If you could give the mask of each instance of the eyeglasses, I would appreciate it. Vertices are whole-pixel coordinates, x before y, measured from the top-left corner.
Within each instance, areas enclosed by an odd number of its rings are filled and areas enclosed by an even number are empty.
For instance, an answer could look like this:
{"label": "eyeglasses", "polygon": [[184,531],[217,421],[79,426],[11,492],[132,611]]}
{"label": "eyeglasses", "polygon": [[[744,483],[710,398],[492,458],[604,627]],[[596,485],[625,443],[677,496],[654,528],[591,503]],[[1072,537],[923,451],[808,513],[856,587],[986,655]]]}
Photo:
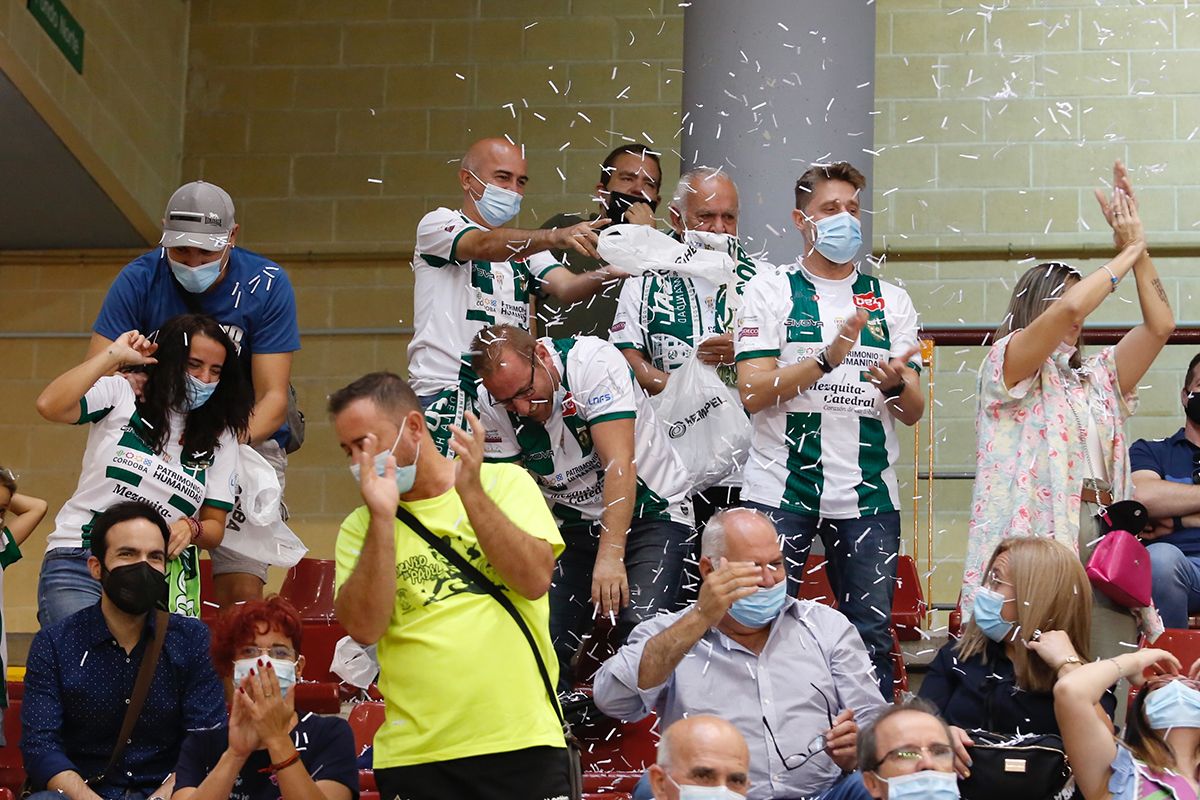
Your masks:
{"label": "eyeglasses", "polygon": [[954,757],[953,747],[947,744],[936,743],[925,746],[917,746],[907,745],[889,751],[880,761],[881,765],[891,760],[901,762],[917,762],[925,755],[937,765],[945,767],[953,765]]}
{"label": "eyeglasses", "polygon": [[536,357],[530,359],[530,375],[529,380],[526,386],[510,397],[506,399],[493,399],[491,404],[495,407],[502,407],[510,405],[514,400],[523,400],[528,398],[534,393],[534,384],[536,361]]}
{"label": "eyeglasses", "polygon": [[987,587],[994,589],[998,586],[1014,586],[1011,582],[1001,579],[996,569],[993,569],[989,571],[984,582]]}
{"label": "eyeglasses", "polygon": [[[793,770],[802,767],[813,757],[825,751],[827,743],[825,734],[819,734],[810,741],[803,752],[785,757],[782,752],[767,720],[764,714],[762,721],[777,754],[787,770]],[[833,713],[828,697],[814,684],[809,684],[823,700],[827,711],[828,730],[833,728]]]}
{"label": "eyeglasses", "polygon": [[277,660],[295,661],[297,658],[295,651],[288,647],[283,645],[276,645],[269,647],[260,647],[249,645],[237,649],[236,654],[238,660],[257,658],[264,655]]}

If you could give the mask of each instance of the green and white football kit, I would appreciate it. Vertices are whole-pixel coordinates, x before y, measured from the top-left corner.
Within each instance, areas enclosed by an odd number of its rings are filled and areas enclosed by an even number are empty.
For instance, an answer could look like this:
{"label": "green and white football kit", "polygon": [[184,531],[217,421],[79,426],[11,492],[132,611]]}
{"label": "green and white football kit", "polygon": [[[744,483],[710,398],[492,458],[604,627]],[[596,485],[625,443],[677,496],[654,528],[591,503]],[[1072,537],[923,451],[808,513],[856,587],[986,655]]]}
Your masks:
{"label": "green and white football kit", "polygon": [[414,258],[414,335],[408,347],[409,381],[425,409],[427,423],[440,452],[449,456],[450,425],[464,425],[464,411],[476,411],[477,380],[465,356],[476,333],[491,324],[510,324],[525,330],[530,330],[530,299],[536,295],[537,285],[552,270],[561,266],[550,253],[537,253],[526,258],[500,262],[463,260],[456,251],[460,238],[471,230],[487,230],[459,212],[443,207],[427,213],[419,223]]}

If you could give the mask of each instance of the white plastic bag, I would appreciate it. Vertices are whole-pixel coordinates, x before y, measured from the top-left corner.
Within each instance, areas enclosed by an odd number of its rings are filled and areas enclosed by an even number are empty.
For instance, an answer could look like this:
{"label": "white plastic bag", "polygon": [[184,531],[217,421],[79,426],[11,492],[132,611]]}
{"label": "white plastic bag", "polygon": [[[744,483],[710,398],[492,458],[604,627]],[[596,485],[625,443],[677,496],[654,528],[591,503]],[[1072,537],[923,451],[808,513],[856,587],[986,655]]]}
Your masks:
{"label": "white plastic bag", "polygon": [[261,454],[248,445],[242,443],[239,448],[240,467],[238,477],[240,490],[239,501],[248,522],[257,525],[268,525],[281,519],[280,508],[282,494],[278,477],[274,469]]}
{"label": "white plastic bag", "polygon": [[228,515],[222,547],[240,555],[265,563],[282,567],[292,567],[307,553],[307,548],[281,518],[281,492],[278,478],[273,467],[258,453],[247,445],[240,445],[239,449],[240,463],[238,478],[238,496],[233,511]]}
{"label": "white plastic bag", "polygon": [[693,493],[702,491],[739,472],[747,459],[750,445],[751,426],[735,392],[721,381],[714,367],[704,364],[693,354],[681,367],[671,373],[665,390],[650,399],[658,418],[687,471]]}
{"label": "white plastic bag", "polygon": [[[727,236],[708,234],[704,238],[691,234],[694,240],[688,243],[680,242],[647,225],[621,224],[607,227],[599,233],[598,252],[605,261],[631,275],[640,275],[646,272],[663,272],[706,279],[716,285],[728,285],[736,280],[735,263],[728,253]],[[707,249],[715,243],[714,236],[719,237],[721,250]]]}
{"label": "white plastic bag", "polygon": [[364,646],[349,636],[345,636],[337,642],[331,661],[330,670],[345,682],[360,689],[368,689],[378,676],[380,669],[376,652],[376,645]]}

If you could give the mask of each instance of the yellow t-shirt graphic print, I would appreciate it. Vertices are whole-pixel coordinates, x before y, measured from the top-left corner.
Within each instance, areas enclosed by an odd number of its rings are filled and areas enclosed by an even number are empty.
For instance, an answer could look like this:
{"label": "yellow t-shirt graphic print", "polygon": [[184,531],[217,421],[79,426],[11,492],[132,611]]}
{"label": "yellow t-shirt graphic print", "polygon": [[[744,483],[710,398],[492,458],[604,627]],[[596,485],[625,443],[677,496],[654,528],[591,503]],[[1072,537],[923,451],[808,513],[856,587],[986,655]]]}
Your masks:
{"label": "yellow t-shirt graphic print", "polygon": [[[395,523],[397,593],[391,619],[377,650],[381,668],[379,684],[386,706],[386,719],[374,739],[376,768],[397,767],[542,746],[565,747],[563,735],[527,641],[509,614],[490,596],[481,592],[399,519]],[[484,489],[501,512],[527,533],[550,543],[557,557],[565,547],[536,482],[521,468],[510,464],[484,464],[480,470]],[[497,584],[504,585],[483,552],[460,498],[453,489],[443,495],[401,505]],[[548,596],[531,601],[508,589],[504,590],[532,632],[552,682],[557,682],[557,664],[550,638]],[[338,589],[356,566],[369,524],[370,513],[364,505],[348,515],[341,528],[336,547]]]}

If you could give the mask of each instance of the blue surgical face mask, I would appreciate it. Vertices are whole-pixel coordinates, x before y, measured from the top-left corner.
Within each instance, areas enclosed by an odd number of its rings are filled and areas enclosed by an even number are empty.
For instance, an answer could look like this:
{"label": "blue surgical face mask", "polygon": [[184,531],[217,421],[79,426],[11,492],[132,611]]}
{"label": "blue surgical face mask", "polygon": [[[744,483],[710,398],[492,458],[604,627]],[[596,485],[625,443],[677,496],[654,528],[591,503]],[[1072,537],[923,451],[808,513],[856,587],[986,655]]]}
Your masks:
{"label": "blue surgical face mask", "polygon": [[909,774],[896,776],[886,779],[876,775],[882,781],[888,785],[888,800],[956,800],[960,797],[957,774],[953,772],[944,772],[932,770],[924,770]]}
{"label": "blue surgical face mask", "polygon": [[205,292],[215,283],[219,276],[222,268],[223,256],[219,254],[215,260],[193,268],[171,259],[168,255],[168,264],[174,276],[187,292],[198,294]]}
{"label": "blue surgical face mask", "polygon": [[[411,490],[415,482],[417,463],[419,457],[420,443],[418,443],[416,453],[412,464],[405,466],[397,465],[395,476],[396,484],[400,494],[403,495]],[[392,446],[387,451],[382,451],[374,456],[374,468],[377,475],[381,477],[385,475],[387,457],[392,453],[399,442],[403,432],[402,428]],[[358,463],[353,463],[349,468],[356,482],[361,482],[360,469]]]}
{"label": "blue surgical face mask", "polygon": [[1200,692],[1179,680],[1173,680],[1166,685],[1151,692],[1144,704],[1145,714],[1152,729],[1160,731],[1172,728],[1200,728]]}
{"label": "blue surgical face mask", "polygon": [[754,594],[734,602],[729,611],[730,616],[739,623],[749,628],[761,628],[770,624],[778,615],[786,599],[786,580],[782,579],[770,588],[760,588]]}
{"label": "blue surgical face mask", "polygon": [[835,264],[843,264],[848,262],[857,254],[863,243],[861,222],[849,212],[845,211],[816,221],[816,239],[814,246],[819,253]]}
{"label": "blue surgical face mask", "polygon": [[[280,684],[281,692],[285,695],[296,682],[296,662],[271,658],[268,658]],[[257,665],[258,658],[239,659],[234,662],[233,679],[234,688],[239,688],[252,669],[260,669]]]}
{"label": "blue surgical face mask", "polygon": [[219,380],[207,384],[189,373],[185,373],[186,381],[185,389],[186,393],[185,404],[185,411],[193,411],[202,406],[209,400],[219,385]]}
{"label": "blue surgical face mask", "polygon": [[997,592],[982,586],[976,593],[973,610],[973,617],[976,624],[989,639],[998,643],[1005,641],[1012,631],[1014,624],[1001,618],[1001,611],[1004,603],[1008,602],[1004,596]]}
{"label": "blue surgical face mask", "polygon": [[500,187],[490,183],[486,183],[472,172],[468,171],[477,180],[485,186],[484,191],[481,197],[475,199],[476,207],[484,222],[493,228],[502,226],[516,216],[520,211],[522,196],[517,192]]}

